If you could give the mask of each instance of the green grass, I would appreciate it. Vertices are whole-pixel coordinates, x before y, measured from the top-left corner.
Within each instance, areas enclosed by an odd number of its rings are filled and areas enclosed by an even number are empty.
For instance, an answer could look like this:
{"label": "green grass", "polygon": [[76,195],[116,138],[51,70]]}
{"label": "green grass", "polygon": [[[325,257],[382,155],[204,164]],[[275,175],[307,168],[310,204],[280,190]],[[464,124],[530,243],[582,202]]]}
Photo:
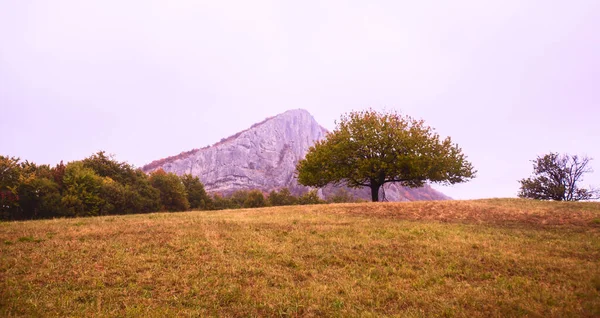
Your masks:
{"label": "green grass", "polygon": [[209,212],[165,213],[138,215],[0,223],[0,284],[0,316],[301,316],[504,317],[508,316],[563,317],[600,317],[600,223],[600,203],[560,203],[494,199],[473,201],[317,205]]}

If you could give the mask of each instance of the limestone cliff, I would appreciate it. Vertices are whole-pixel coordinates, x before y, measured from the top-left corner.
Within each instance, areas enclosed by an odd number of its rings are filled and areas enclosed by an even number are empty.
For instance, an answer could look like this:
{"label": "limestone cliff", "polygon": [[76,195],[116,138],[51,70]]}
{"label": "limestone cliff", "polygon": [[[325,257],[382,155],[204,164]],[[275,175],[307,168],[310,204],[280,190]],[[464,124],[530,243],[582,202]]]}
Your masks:
{"label": "limestone cliff", "polygon": [[[306,110],[291,110],[256,124],[248,129],[220,141],[212,146],[181,153],[181,154],[152,162],[142,168],[146,173],[160,168],[180,175],[188,173],[199,177],[208,192],[227,194],[240,189],[259,189],[265,192],[286,187],[296,194],[306,191],[305,187],[298,185],[295,178],[296,163],[303,158],[309,148],[316,141],[325,137],[327,130],[320,126]],[[407,189],[394,185],[386,185],[386,197],[390,200],[398,201],[407,200],[426,200],[447,199],[449,198],[429,187],[417,189]],[[371,198],[368,189],[351,191],[356,197]],[[319,192],[325,197],[335,193],[337,187],[327,187]]]}

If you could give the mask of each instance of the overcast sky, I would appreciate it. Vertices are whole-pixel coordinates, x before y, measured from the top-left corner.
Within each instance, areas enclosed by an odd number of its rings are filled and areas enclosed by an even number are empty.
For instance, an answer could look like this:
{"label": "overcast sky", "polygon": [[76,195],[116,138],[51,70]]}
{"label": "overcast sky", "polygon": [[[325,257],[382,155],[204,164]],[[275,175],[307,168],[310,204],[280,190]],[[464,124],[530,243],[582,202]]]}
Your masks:
{"label": "overcast sky", "polygon": [[101,149],[139,167],[153,160],[214,143],[266,118],[296,107],[308,110],[322,126],[331,130],[342,113],[369,108],[395,110],[424,120],[443,136],[451,136],[478,169],[477,179],[458,186],[437,188],[455,198],[515,197],[519,187],[517,180],[528,176],[532,169],[530,160],[550,151],[589,155],[597,171],[586,178],[586,183],[600,185],[600,0],[550,1],[546,0],[360,1],[164,1],[1,0],[0,13],[0,153],[40,163],[54,164],[84,158]]}

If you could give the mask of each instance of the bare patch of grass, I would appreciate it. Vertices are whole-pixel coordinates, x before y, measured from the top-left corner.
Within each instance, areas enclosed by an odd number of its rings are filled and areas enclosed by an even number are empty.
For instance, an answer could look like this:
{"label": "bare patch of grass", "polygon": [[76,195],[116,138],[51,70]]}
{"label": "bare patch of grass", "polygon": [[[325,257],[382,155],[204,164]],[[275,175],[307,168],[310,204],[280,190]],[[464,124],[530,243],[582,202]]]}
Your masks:
{"label": "bare patch of grass", "polygon": [[0,315],[5,316],[315,316],[550,316],[600,316],[600,240],[594,220],[600,217],[598,204],[559,204],[518,200],[467,201],[300,206],[228,211],[141,215],[2,223],[0,231],[0,289]]}

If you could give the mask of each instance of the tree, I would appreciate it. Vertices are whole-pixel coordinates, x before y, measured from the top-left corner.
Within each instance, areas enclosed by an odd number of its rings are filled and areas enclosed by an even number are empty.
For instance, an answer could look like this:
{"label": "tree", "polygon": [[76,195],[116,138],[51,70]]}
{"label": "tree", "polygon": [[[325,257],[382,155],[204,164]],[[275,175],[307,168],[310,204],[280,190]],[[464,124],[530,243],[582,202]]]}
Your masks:
{"label": "tree", "polygon": [[199,209],[203,210],[208,209],[208,206],[210,206],[210,198],[207,194],[205,190],[203,185],[197,176],[195,177],[190,174],[184,174],[181,178],[184,186],[186,190],[187,196],[191,209]]}
{"label": "tree", "polygon": [[145,213],[158,211],[160,208],[160,191],[151,185],[149,176],[140,169],[136,169],[134,175],[135,177],[133,185],[128,185],[136,195],[128,199],[133,208],[134,213]]}
{"label": "tree", "polygon": [[269,204],[272,206],[278,206],[293,205],[297,203],[297,198],[292,195],[289,189],[290,188],[283,188],[278,191],[273,190],[269,193],[268,200]]}
{"label": "tree", "polygon": [[58,184],[54,180],[54,175],[52,169],[47,165],[37,165],[31,162],[27,161],[21,164],[21,173],[17,189],[19,200],[19,212],[16,218],[21,219],[30,219],[47,218],[60,215],[61,197]]}
{"label": "tree", "polygon": [[65,173],[63,179],[63,195],[61,199],[62,211],[66,216],[97,216],[104,202],[101,196],[101,190],[103,179],[99,176],[91,169],[84,166],[83,162],[79,161],[75,161],[67,164],[65,169]]}
{"label": "tree", "polygon": [[260,190],[252,190],[247,193],[247,197],[243,204],[244,209],[245,208],[252,208],[265,207],[267,203],[267,202],[263,194]]}
{"label": "tree", "polygon": [[230,209],[237,208],[241,208],[235,204],[230,198],[225,197],[220,194],[217,193],[212,196],[211,203],[211,209],[216,210]]}
{"label": "tree", "polygon": [[318,195],[318,190],[317,192],[316,188],[305,193],[298,198],[298,204],[303,205],[320,204],[325,203],[324,201],[320,199]]}
{"label": "tree", "polygon": [[100,192],[100,196],[103,200],[103,204],[100,210],[100,215],[105,215],[124,214],[135,213],[138,211],[132,211],[128,208],[129,202],[135,201],[134,193],[128,193],[125,186],[109,177],[103,177]]}
{"label": "tree", "polygon": [[600,190],[591,188],[587,189],[582,188],[578,185],[583,179],[584,174],[593,172],[588,163],[593,159],[586,157],[572,156],[567,154],[549,153],[532,161],[534,170],[532,176],[526,179],[520,180],[521,186],[518,197],[542,200],[569,201],[575,201],[596,199],[600,198]]}
{"label": "tree", "polygon": [[230,194],[227,200],[231,201],[229,203],[230,206],[227,208],[236,209],[244,208],[244,205],[249,195],[249,191],[247,190],[238,190]]}
{"label": "tree", "polygon": [[21,167],[19,163],[20,158],[4,156],[0,156],[0,218],[5,219],[14,219],[19,210],[19,200],[17,188],[19,184],[21,175]]}
{"label": "tree", "polygon": [[189,203],[184,185],[179,177],[172,173],[166,173],[164,170],[160,169],[153,172],[150,177],[150,182],[152,186],[160,191],[161,210],[172,211],[184,211],[189,209]]}
{"label": "tree", "polygon": [[125,162],[119,162],[115,160],[113,155],[107,155],[104,151],[100,151],[82,160],[85,167],[93,170],[98,175],[102,177],[108,177],[117,182],[123,185],[133,183],[135,179],[135,169],[129,164]]}
{"label": "tree", "polygon": [[267,202],[263,194],[260,190],[237,190],[228,197],[230,205],[228,208],[236,209],[241,208],[253,208],[262,207],[266,206]]}
{"label": "tree", "polygon": [[328,134],[324,140],[316,142],[309,150],[305,158],[297,164],[297,174],[299,183],[307,186],[322,187],[330,183],[337,184],[343,183],[352,188],[367,187],[371,189],[372,201],[379,201],[379,188],[387,182],[398,182],[407,187],[421,187],[427,182],[451,184],[465,182],[474,177],[476,172],[459,147],[451,142],[450,136],[444,140],[421,120],[416,120],[408,116],[403,116],[395,112],[381,113],[371,110],[343,114],[334,131]]}

